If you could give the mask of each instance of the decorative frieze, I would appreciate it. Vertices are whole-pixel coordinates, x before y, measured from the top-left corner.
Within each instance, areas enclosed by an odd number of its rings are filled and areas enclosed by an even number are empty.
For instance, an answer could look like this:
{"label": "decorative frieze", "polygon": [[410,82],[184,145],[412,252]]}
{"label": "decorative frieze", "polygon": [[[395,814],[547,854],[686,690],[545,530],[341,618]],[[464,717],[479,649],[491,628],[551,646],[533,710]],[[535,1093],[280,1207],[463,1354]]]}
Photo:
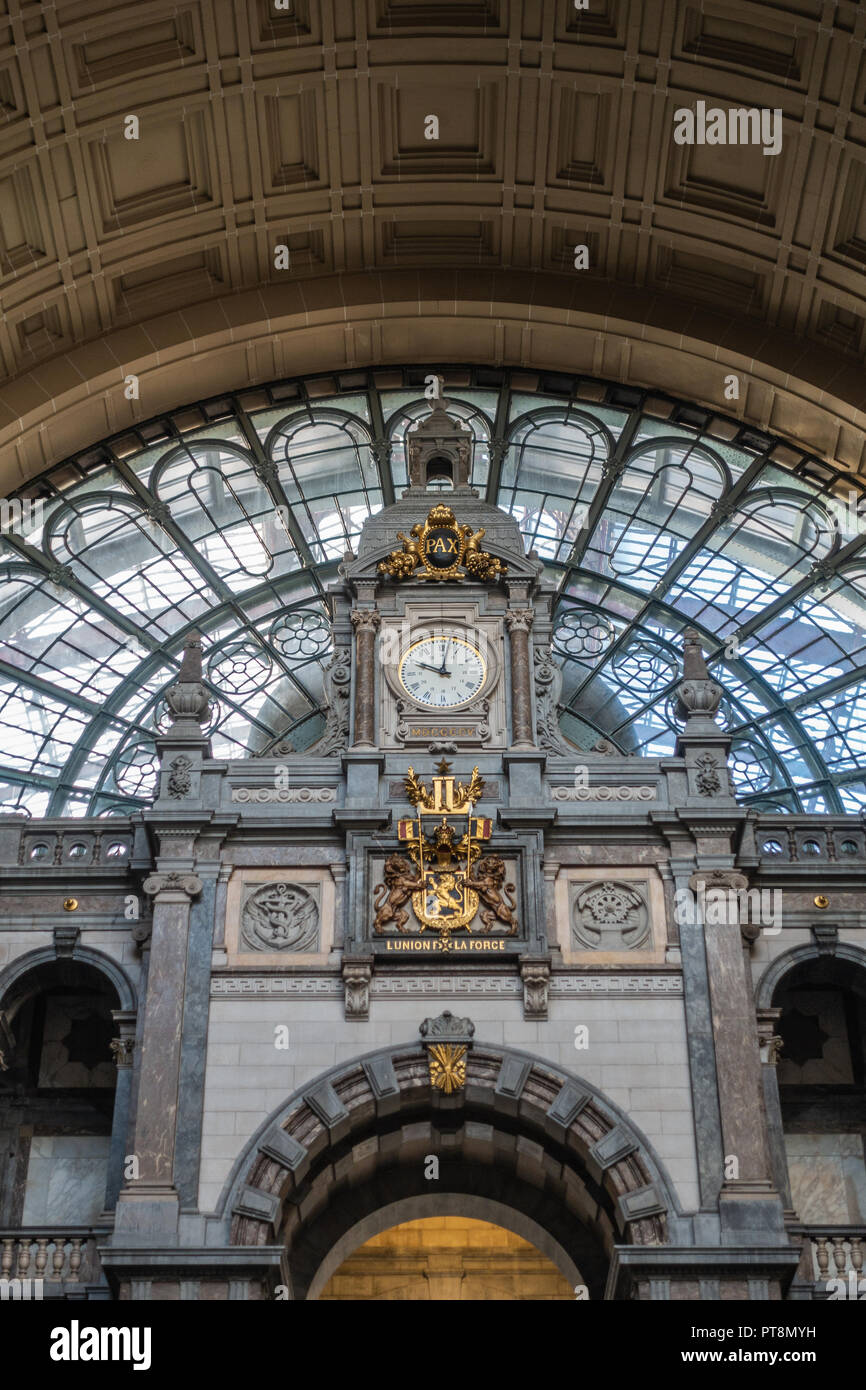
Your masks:
{"label": "decorative frieze", "polygon": [[231,802],[244,804],[251,803],[265,804],[272,803],[290,804],[325,803],[334,803],[338,797],[334,787],[307,787],[285,788],[259,787],[234,787],[231,792]]}
{"label": "decorative frieze", "polygon": [[658,793],[655,786],[639,785],[596,785],[592,786],[556,786],[551,789],[551,798],[555,801],[565,802],[598,801],[648,801],[657,799]]}
{"label": "decorative frieze", "polygon": [[[507,974],[387,975],[376,974],[370,982],[370,998],[451,997],[476,996],[517,1000],[524,995],[524,981],[511,972]],[[681,973],[667,972],[586,974],[551,973],[548,987],[550,996],[563,999],[591,996],[614,997],[679,997],[684,992]],[[212,977],[210,991],[213,998],[288,997],[344,998],[346,986],[344,981],[335,973],[330,975],[279,976],[219,975]]]}

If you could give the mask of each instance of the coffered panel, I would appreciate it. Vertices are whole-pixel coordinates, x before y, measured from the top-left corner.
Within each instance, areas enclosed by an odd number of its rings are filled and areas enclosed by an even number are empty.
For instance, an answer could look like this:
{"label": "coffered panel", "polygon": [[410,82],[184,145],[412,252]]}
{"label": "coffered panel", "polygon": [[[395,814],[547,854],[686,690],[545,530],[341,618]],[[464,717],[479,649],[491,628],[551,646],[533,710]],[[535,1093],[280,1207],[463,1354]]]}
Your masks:
{"label": "coffered panel", "polygon": [[138,140],[126,139],[121,128],[109,139],[91,139],[87,150],[101,235],[107,235],[174,214],[208,205],[213,200],[214,174],[209,135],[209,114],[205,108],[174,113],[168,117],[143,116]]}
{"label": "coffered panel", "polygon": [[[826,10],[819,0],[645,0],[594,0],[588,10],[542,0],[285,0],[145,0],[130,10],[98,0],[7,6],[0,0],[0,308],[7,319],[0,340],[9,398],[0,395],[0,439],[20,440],[19,411],[56,423],[64,407],[55,383],[82,380],[104,358],[97,339],[114,327],[139,327],[156,343],[151,320],[179,304],[201,306],[201,322],[234,324],[252,295],[291,287],[295,308],[342,303],[342,289],[323,283],[331,274],[365,275],[432,268],[562,277],[552,304],[580,306],[587,333],[607,336],[590,354],[637,373],[647,353],[620,350],[611,333],[683,332],[699,304],[701,330],[724,315],[726,348],[752,363],[767,336],[755,338],[757,319],[791,340],[781,357],[806,360],[825,383],[861,382],[866,292],[866,10],[848,0]],[[709,106],[782,109],[782,153],[768,157],[758,145],[674,144],[674,115],[702,100]],[[536,325],[501,337],[501,350],[532,354],[543,340]],[[29,372],[63,356],[47,399]],[[385,341],[376,327],[346,341],[354,354]],[[574,268],[574,245],[590,247],[589,269]],[[124,117],[139,118],[139,140],[124,140]],[[276,268],[274,246],[289,246],[289,266]],[[866,384],[849,403],[855,411],[866,405]],[[467,323],[465,345],[487,339]]]}

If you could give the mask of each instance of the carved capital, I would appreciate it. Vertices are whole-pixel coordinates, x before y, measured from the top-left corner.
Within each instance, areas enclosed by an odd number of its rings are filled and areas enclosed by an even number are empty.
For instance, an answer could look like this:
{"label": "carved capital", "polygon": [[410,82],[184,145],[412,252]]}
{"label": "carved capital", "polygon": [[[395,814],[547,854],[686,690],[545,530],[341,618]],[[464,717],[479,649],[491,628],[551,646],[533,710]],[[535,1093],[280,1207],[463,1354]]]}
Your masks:
{"label": "carved capital", "polygon": [[761,1062],[767,1065],[776,1066],[783,1043],[783,1039],[774,1032],[775,1026],[782,1013],[781,1009],[760,1010],[757,1016],[758,1036]]}
{"label": "carved capital", "polygon": [[711,870],[699,870],[692,874],[689,880],[689,888],[698,893],[702,891],[706,893],[712,889],[732,889],[739,891],[748,889],[748,879],[742,872],[732,869],[713,869]]}
{"label": "carved capital", "polygon": [[166,893],[175,893],[184,895],[190,899],[198,896],[202,891],[203,885],[201,879],[195,874],[188,872],[153,873],[143,882],[143,891],[150,896]]}
{"label": "carved capital", "polygon": [[116,1065],[118,1069],[132,1066],[135,1043],[133,1036],[114,1038],[110,1043],[110,1048]]}
{"label": "carved capital", "polygon": [[509,632],[518,632],[528,633],[532,626],[534,615],[533,609],[508,609],[505,615],[506,626]]}
{"label": "carved capital", "polygon": [[381,621],[381,615],[377,609],[354,609],[350,615],[353,628],[358,634],[368,631],[374,632],[379,628]]}
{"label": "carved capital", "polygon": [[689,888],[697,895],[700,917],[706,924],[738,924],[744,944],[750,945],[757,939],[761,930],[760,922],[750,921],[741,906],[740,894],[748,890],[748,879],[743,873],[733,869],[697,870],[689,879]]}

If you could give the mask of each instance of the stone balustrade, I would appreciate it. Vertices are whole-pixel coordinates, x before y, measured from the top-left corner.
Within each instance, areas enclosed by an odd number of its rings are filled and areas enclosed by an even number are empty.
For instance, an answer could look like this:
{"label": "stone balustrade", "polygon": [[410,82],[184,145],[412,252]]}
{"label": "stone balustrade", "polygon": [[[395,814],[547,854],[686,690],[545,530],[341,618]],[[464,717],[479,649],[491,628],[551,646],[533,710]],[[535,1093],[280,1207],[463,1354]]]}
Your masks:
{"label": "stone balustrade", "polygon": [[806,1232],[806,1238],[811,1244],[813,1277],[820,1286],[835,1279],[848,1280],[852,1274],[858,1282],[863,1276],[864,1250],[866,1250],[866,1228],[826,1227],[817,1230],[813,1228]]}
{"label": "stone balustrade", "polygon": [[75,1284],[101,1281],[101,1269],[97,1251],[97,1241],[109,1233],[91,1228],[68,1228],[46,1232],[44,1228],[23,1228],[16,1231],[0,1231],[0,1280],[41,1280],[47,1283]]}

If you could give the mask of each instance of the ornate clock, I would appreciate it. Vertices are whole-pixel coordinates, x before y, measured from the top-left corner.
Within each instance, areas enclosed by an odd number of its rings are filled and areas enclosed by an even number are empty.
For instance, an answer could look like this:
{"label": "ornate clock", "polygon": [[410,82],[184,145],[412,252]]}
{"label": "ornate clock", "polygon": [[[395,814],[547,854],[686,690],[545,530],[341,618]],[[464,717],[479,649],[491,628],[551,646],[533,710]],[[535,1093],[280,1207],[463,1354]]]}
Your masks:
{"label": "ornate clock", "polygon": [[473,700],[484,687],[487,677],[487,663],[476,645],[463,638],[443,633],[416,640],[406,649],[399,660],[398,677],[401,688],[417,705],[430,710],[454,709]]}

